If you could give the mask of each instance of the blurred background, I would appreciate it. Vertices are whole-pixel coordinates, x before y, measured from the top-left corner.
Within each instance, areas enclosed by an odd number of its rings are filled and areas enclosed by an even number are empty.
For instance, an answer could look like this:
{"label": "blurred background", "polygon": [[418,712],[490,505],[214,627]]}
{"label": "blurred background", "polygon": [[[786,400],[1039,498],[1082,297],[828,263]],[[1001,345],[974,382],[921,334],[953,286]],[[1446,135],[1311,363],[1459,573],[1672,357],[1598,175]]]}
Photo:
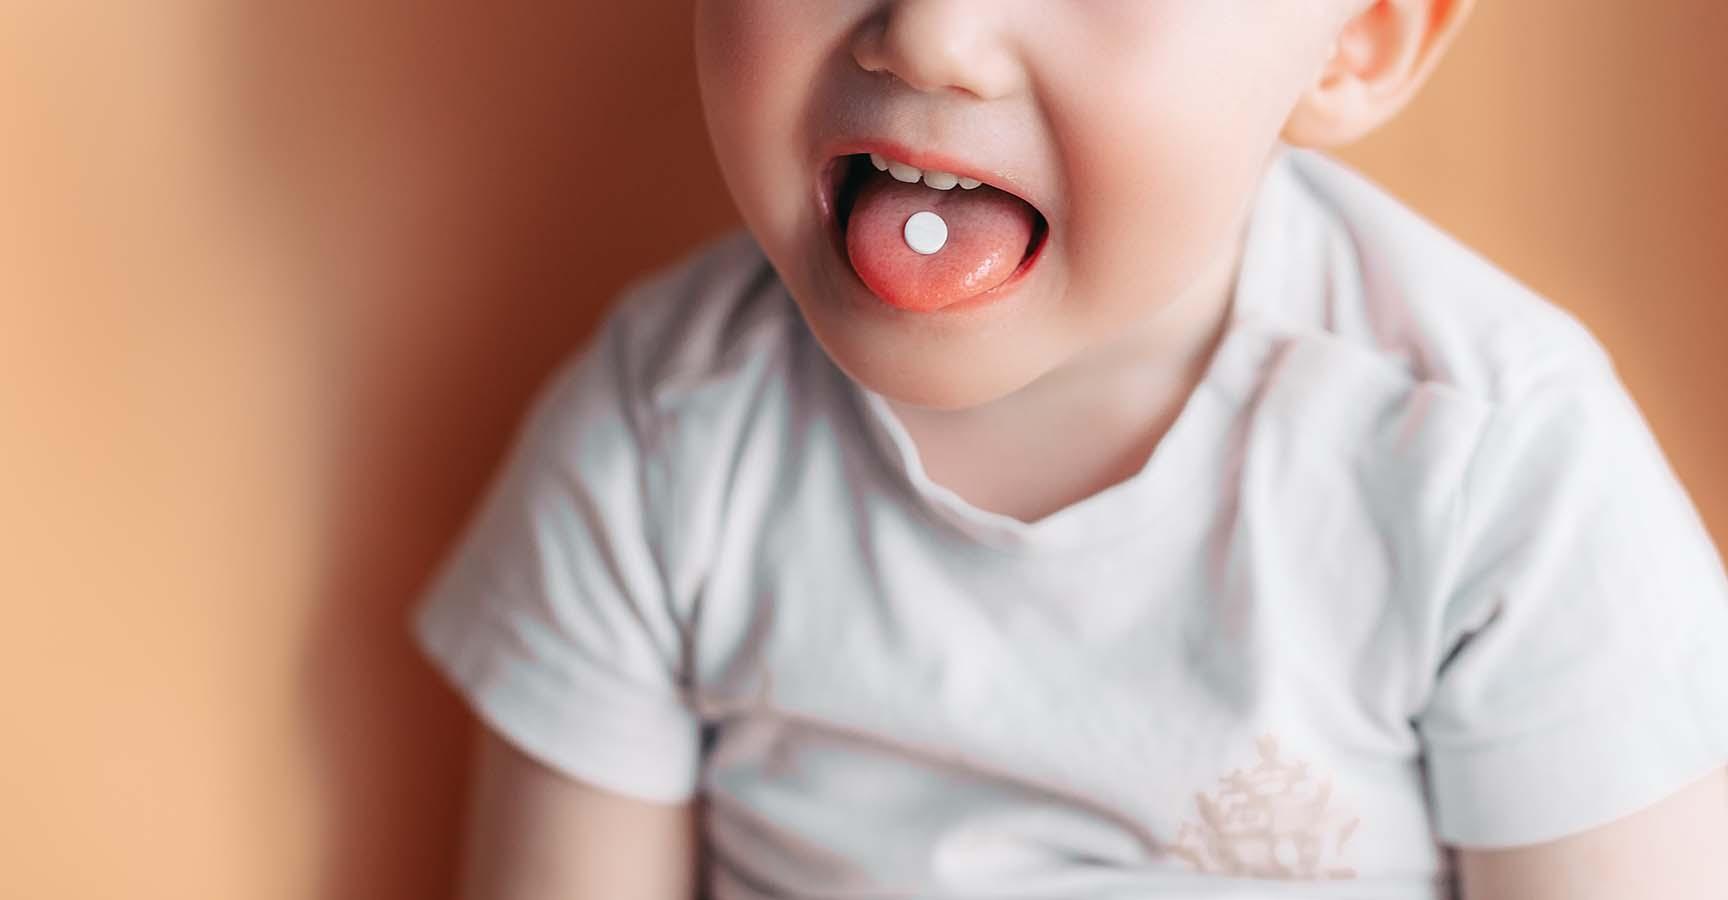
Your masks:
{"label": "blurred background", "polygon": [[[412,652],[403,626],[408,603],[481,491],[534,387],[584,337],[600,307],[629,276],[666,261],[735,221],[705,144],[690,63],[687,3],[157,0],[21,2],[0,4],[0,710],[0,895],[63,898],[429,898],[449,895],[467,750],[465,712]],[[1431,87],[1397,124],[1343,156],[1581,319],[1603,339],[1718,539],[1728,532],[1728,302],[1728,80],[1720,74],[1728,6],[1707,0],[1646,4],[1488,0]]]}

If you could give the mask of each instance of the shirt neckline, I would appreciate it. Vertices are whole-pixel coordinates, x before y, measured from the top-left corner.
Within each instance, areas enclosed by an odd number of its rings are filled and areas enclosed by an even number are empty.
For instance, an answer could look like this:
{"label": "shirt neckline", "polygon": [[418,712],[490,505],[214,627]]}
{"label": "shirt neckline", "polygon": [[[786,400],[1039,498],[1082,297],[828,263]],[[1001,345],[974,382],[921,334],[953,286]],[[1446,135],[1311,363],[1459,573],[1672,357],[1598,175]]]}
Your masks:
{"label": "shirt neckline", "polygon": [[1033,522],[982,509],[929,477],[912,438],[885,397],[841,374],[840,379],[851,392],[874,447],[925,511],[975,545],[1011,553],[1082,550],[1116,541],[1142,531],[1170,507],[1167,501],[1181,482],[1188,457],[1195,453],[1215,454],[1224,447],[1224,435],[1251,390],[1267,350],[1269,330],[1260,326],[1283,290],[1287,263],[1281,234],[1297,189],[1288,149],[1270,164],[1253,201],[1240,264],[1222,335],[1197,384],[1143,466],[1131,477]]}

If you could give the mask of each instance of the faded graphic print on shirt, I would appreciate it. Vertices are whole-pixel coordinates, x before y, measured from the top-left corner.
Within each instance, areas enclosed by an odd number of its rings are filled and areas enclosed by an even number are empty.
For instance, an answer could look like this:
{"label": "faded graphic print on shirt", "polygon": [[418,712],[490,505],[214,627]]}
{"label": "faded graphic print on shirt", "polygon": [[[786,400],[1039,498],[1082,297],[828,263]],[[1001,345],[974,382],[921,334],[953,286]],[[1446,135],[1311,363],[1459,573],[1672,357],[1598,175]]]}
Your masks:
{"label": "faded graphic print on shirt", "polygon": [[1201,872],[1239,877],[1287,879],[1355,879],[1357,870],[1345,863],[1345,849],[1360,820],[1334,807],[1331,780],[1310,773],[1308,762],[1281,759],[1277,738],[1267,734],[1257,741],[1259,760],[1252,768],[1235,770],[1220,778],[1217,792],[1196,794],[1199,822],[1184,822],[1171,852]]}

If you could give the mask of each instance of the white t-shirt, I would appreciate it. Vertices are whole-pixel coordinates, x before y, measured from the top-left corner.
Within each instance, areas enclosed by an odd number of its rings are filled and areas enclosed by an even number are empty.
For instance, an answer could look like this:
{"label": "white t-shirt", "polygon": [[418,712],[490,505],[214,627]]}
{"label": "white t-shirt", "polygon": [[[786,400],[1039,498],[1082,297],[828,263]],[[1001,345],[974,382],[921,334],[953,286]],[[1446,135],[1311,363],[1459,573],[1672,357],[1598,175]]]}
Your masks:
{"label": "white t-shirt", "polygon": [[1294,150],[1274,165],[1257,198],[1226,338],[1169,433],[1135,477],[1031,525],[980,510],[929,480],[891,408],[830,363],[749,235],[722,238],[627,291],[593,341],[545,383],[488,498],[430,584],[415,621],[417,640],[493,729],[554,770],[654,802],[704,797],[713,898],[1436,898],[1450,890],[1445,844],[1500,846],[1545,841],[1597,826],[1654,802],[1728,761],[1728,578],[1699,518],[1597,340],[1576,320],[1505,276],[1337,161]]}

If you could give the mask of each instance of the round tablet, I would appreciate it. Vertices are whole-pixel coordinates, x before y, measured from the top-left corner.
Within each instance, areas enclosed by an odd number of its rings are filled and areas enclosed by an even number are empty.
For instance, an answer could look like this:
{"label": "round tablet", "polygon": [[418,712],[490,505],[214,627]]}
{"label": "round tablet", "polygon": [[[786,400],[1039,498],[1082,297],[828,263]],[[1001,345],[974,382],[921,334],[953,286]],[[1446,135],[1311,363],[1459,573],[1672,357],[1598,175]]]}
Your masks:
{"label": "round tablet", "polygon": [[948,228],[946,222],[934,212],[922,211],[911,216],[906,223],[904,230],[904,237],[907,244],[913,251],[922,255],[932,255],[940,251],[945,245],[948,239]]}

